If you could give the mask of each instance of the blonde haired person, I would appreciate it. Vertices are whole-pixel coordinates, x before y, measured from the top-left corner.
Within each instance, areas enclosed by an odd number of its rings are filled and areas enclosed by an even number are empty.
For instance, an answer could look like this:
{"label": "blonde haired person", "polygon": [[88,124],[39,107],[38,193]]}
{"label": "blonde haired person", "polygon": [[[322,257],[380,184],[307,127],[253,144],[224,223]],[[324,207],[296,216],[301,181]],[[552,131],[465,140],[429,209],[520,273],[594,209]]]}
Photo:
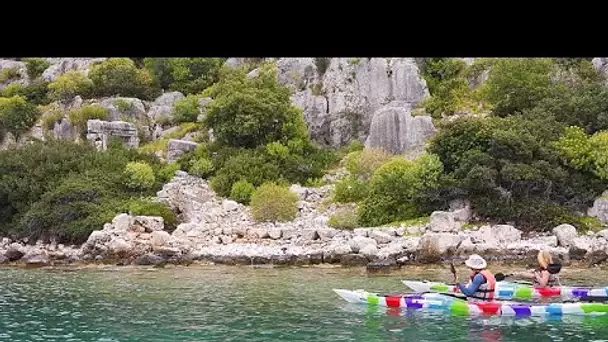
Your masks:
{"label": "blonde haired person", "polygon": [[559,279],[557,275],[561,269],[561,264],[557,263],[554,263],[551,253],[545,250],[540,250],[537,256],[539,267],[528,272],[518,273],[513,274],[517,277],[532,279],[534,287],[551,287],[559,284]]}

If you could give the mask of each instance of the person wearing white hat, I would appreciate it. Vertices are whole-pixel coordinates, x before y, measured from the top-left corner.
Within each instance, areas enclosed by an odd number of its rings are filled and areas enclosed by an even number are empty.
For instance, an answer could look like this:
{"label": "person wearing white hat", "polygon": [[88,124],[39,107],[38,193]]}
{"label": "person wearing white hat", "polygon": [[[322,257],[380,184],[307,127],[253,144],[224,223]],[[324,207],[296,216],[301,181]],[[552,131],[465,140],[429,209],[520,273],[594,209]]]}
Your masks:
{"label": "person wearing white hat", "polygon": [[491,301],[494,299],[494,295],[496,284],[496,280],[493,274],[486,269],[488,263],[482,257],[476,254],[472,254],[465,262],[465,265],[469,267],[470,271],[470,279],[467,285],[461,284],[458,280],[456,284],[462,293],[466,295],[468,299],[473,299],[487,301]]}

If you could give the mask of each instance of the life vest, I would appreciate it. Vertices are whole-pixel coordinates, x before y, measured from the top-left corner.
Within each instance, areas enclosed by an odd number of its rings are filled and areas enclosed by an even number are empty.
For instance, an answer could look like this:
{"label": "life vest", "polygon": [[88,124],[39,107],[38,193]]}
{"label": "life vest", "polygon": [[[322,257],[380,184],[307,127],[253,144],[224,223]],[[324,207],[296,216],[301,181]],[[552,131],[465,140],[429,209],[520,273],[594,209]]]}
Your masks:
{"label": "life vest", "polygon": [[487,301],[491,301],[494,299],[494,295],[496,286],[496,282],[495,278],[493,274],[487,270],[484,270],[477,272],[471,278],[471,282],[476,274],[480,274],[484,277],[484,281],[473,295],[467,297],[480,300]]}

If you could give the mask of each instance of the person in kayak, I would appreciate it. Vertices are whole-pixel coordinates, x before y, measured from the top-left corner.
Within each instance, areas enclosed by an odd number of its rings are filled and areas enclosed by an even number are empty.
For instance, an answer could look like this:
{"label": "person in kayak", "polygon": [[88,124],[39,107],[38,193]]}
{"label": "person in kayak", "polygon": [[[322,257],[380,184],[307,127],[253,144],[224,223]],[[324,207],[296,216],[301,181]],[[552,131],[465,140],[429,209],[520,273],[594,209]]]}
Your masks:
{"label": "person in kayak", "polygon": [[561,263],[555,263],[550,252],[543,250],[537,254],[537,259],[539,267],[530,271],[521,273],[516,273],[515,276],[522,278],[527,278],[532,280],[532,285],[535,287],[545,288],[546,287],[552,287],[559,284],[559,278],[557,274],[561,271]]}
{"label": "person in kayak", "polygon": [[490,271],[486,269],[488,263],[482,257],[476,254],[472,254],[465,262],[465,265],[469,267],[470,271],[470,279],[467,285],[462,284],[456,280],[456,284],[461,292],[469,299],[488,301],[492,301],[494,298],[494,294],[496,286],[496,281],[494,276]]}

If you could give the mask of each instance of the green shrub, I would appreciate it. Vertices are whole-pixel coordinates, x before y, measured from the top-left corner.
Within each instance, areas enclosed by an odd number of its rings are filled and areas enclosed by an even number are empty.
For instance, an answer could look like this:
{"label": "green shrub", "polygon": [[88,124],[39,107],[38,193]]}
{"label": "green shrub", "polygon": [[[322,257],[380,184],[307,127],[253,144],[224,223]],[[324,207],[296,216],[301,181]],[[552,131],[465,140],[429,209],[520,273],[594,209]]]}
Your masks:
{"label": "green shrub", "polygon": [[490,70],[488,78],[484,85],[484,92],[487,99],[493,106],[492,113],[501,117],[518,113],[522,113],[525,110],[533,108],[540,101],[549,94],[551,86],[551,77],[555,71],[555,65],[550,58],[500,58],[495,60]]}
{"label": "green shrub", "polygon": [[144,61],[145,68],[149,71],[159,85],[164,89],[168,89],[172,91],[178,91],[186,95],[199,93],[217,81],[219,77],[220,70],[225,59],[223,58],[145,58]]}
{"label": "green shrub", "polygon": [[247,181],[243,179],[238,181],[233,184],[229,197],[233,200],[248,206],[252,195],[255,190],[255,188],[252,184]]}
{"label": "green shrub", "polygon": [[74,71],[70,71],[56,78],[56,80],[48,85],[50,92],[50,97],[55,100],[64,102],[71,101],[75,96],[79,95],[82,97],[86,98],[90,96],[93,88],[93,82],[83,74],[80,72]]}
{"label": "green shrub", "polygon": [[208,177],[213,169],[213,164],[208,158],[202,157],[197,159],[192,160],[190,167],[188,170],[190,174],[203,178]]}
{"label": "green shrub", "polygon": [[50,113],[45,116],[44,116],[42,125],[44,130],[48,131],[52,131],[54,128],[56,123],[60,122],[64,116],[64,114],[61,110],[57,109],[53,109]]}
{"label": "green shrub", "polygon": [[21,77],[18,67],[9,67],[11,68],[6,68],[1,70],[0,73],[0,83],[3,83],[17,79]]}
{"label": "green shrub", "polygon": [[291,191],[285,186],[281,186],[274,183],[264,183],[258,188],[254,192],[251,197],[251,209],[253,218],[258,222],[265,221],[290,221],[296,218],[298,211],[297,203],[298,199],[297,195]]}
{"label": "green shrub", "polygon": [[51,65],[46,59],[42,58],[28,58],[23,60],[25,63],[27,70],[28,77],[33,80],[41,76],[46,69]]}
{"label": "green shrub", "polygon": [[565,130],[563,135],[554,145],[559,152],[566,161],[566,163],[576,169],[586,172],[592,172],[599,178],[603,180],[608,180],[608,131],[599,131],[589,137],[581,127],[571,126]]}
{"label": "green shrub", "polygon": [[177,129],[165,135],[159,139],[155,140],[140,147],[140,151],[148,153],[155,152],[166,151],[167,147],[168,141],[172,139],[179,139],[183,138],[186,134],[197,131],[199,129],[199,125],[196,123],[182,123]]}
{"label": "green shrub", "polygon": [[364,199],[367,195],[369,190],[369,186],[367,182],[351,177],[347,177],[337,182],[334,189],[334,193],[333,200],[338,203],[345,203],[358,202]]}
{"label": "green shrub", "polygon": [[3,138],[5,134],[10,132],[17,138],[31,129],[41,115],[40,110],[35,105],[28,103],[24,97],[18,95],[8,98],[0,98],[0,138]]}
{"label": "green shrub", "polygon": [[153,80],[147,70],[137,68],[133,60],[126,58],[111,58],[102,62],[93,64],[88,76],[93,83],[94,94],[101,97],[108,96],[134,97],[146,100],[152,100],[161,95],[160,90]]}
{"label": "green shrub", "polygon": [[389,153],[381,149],[375,148],[367,148],[359,151],[349,153],[344,159],[344,163],[346,168],[353,177],[364,181],[369,180],[375,171],[383,164],[390,160],[393,156]]}
{"label": "green shrub", "polygon": [[207,107],[207,114],[204,120],[206,126],[213,129],[214,135],[220,144],[229,146],[253,148],[277,141],[286,144],[289,140],[298,139],[307,140],[308,134],[301,110],[291,104],[289,88],[279,85],[276,78],[276,69],[268,65],[264,65],[260,70],[259,76],[255,78],[247,78],[244,70],[240,69],[225,72],[221,80],[206,92],[215,98]]}
{"label": "green shrub", "polygon": [[134,103],[126,100],[124,99],[118,98],[120,99],[116,99],[113,103],[116,108],[119,112],[125,113],[130,111],[134,109],[135,107]]}
{"label": "green shrub", "polygon": [[48,88],[49,82],[45,81],[40,81],[38,80],[33,82],[26,86],[22,86],[16,83],[11,84],[2,90],[1,96],[5,97],[22,96],[30,103],[37,105],[45,105],[50,104],[51,100],[48,95]]}
{"label": "green shrub", "polygon": [[129,162],[125,167],[123,184],[131,189],[138,190],[146,190],[150,189],[154,186],[156,181],[153,169],[152,170],[151,166],[144,162]]}
{"label": "green shrub", "polygon": [[77,128],[83,140],[86,135],[87,131],[87,126],[88,120],[107,120],[110,114],[108,109],[97,105],[86,105],[79,108],[70,110],[68,115],[69,119],[73,126]]}
{"label": "green shrub", "polygon": [[420,198],[425,191],[434,191],[440,187],[443,168],[438,156],[430,154],[424,154],[413,161],[402,159],[395,159],[379,167],[371,178],[369,194],[364,200],[359,210],[359,220],[363,225],[378,226],[392,222],[423,216],[424,212],[420,209]]}
{"label": "green shrub", "polygon": [[174,102],[173,107],[173,121],[177,123],[190,122],[196,122],[200,114],[199,105],[199,96],[189,95],[185,97]]}
{"label": "green shrub", "polygon": [[174,177],[176,173],[180,168],[178,163],[173,162],[165,165],[160,169],[157,175],[157,178],[163,183],[165,183],[169,181]]}
{"label": "green shrub", "polygon": [[145,69],[151,74],[162,89],[169,89],[170,85],[175,81],[172,74],[172,62],[173,58],[144,58],[143,61]]}
{"label": "green shrub", "polygon": [[328,226],[338,229],[348,229],[350,230],[358,227],[359,226],[357,213],[354,211],[348,210],[344,210],[337,213],[328,219]]}
{"label": "green shrub", "polygon": [[157,202],[149,198],[132,198],[126,202],[122,211],[129,212],[133,215],[142,216],[159,216],[163,218],[165,229],[170,232],[176,228],[177,222],[177,216],[165,203]]}

